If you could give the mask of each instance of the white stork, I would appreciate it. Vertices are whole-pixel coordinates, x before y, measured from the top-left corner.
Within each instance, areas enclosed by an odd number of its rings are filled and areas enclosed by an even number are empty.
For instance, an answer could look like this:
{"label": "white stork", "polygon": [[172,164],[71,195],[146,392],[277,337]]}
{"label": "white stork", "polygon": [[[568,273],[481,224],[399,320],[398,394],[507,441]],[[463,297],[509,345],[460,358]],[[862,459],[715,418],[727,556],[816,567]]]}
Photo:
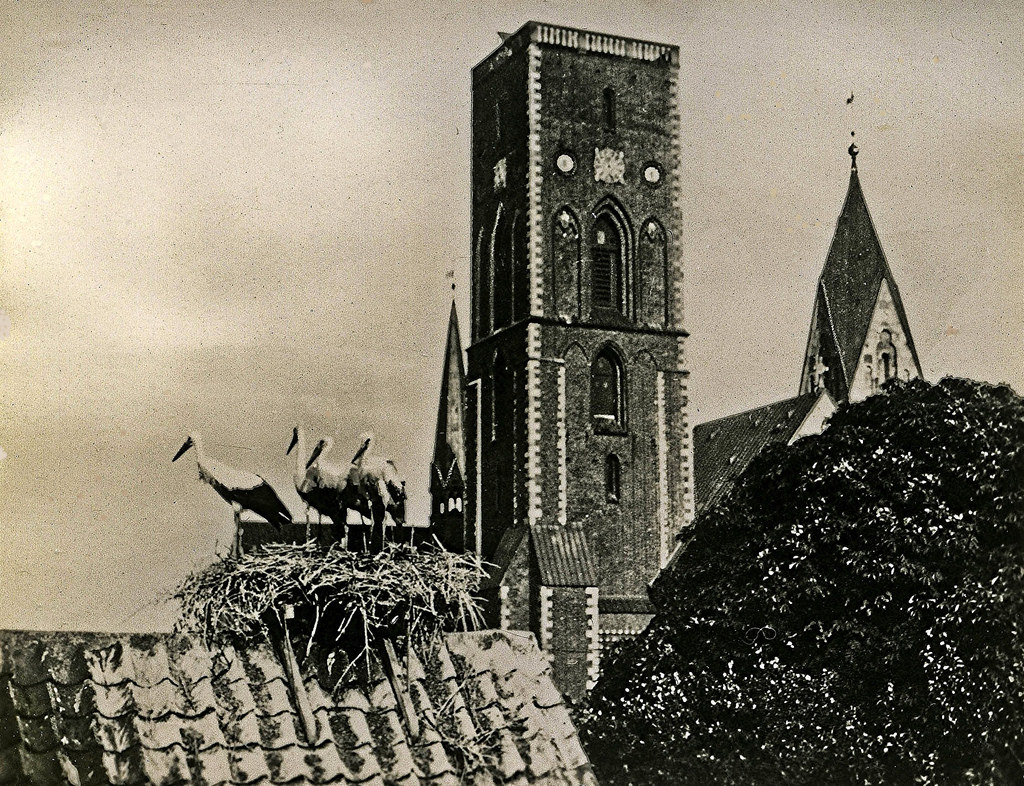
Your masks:
{"label": "white stork", "polygon": [[349,473],[349,483],[358,491],[357,495],[371,511],[371,519],[375,525],[382,525],[385,513],[390,513],[395,524],[403,524],[405,520],[405,482],[401,479],[394,461],[369,453],[374,438],[372,432],[361,435],[362,444],[352,461],[352,467]]}
{"label": "white stork", "polygon": [[263,518],[280,531],[282,524],[291,524],[291,514],[270,484],[262,477],[254,473],[236,469],[208,458],[204,452],[201,435],[193,431],[171,461],[176,461],[191,448],[195,449],[200,480],[208,484],[233,507],[236,526],[236,536],[235,551],[240,554],[240,515],[243,510],[249,510]]}
{"label": "white stork", "polygon": [[336,525],[343,526],[345,522],[345,513],[341,499],[347,484],[347,471],[317,461],[328,453],[333,442],[328,438],[319,442],[313,456],[305,461],[306,449],[305,431],[301,426],[293,427],[292,439],[285,455],[288,455],[295,449],[295,467],[293,473],[293,480],[297,492],[307,506],[307,521],[309,508],[316,510],[322,522],[322,516],[329,516]]}

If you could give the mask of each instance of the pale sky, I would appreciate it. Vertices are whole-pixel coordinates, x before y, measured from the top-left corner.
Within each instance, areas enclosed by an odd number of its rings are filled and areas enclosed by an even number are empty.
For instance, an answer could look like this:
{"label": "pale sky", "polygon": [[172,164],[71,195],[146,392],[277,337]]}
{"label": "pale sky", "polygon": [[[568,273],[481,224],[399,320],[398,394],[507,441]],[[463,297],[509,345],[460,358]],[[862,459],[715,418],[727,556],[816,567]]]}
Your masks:
{"label": "pale sky", "polygon": [[816,283],[847,187],[849,131],[856,128],[862,186],[903,297],[926,376],[960,375],[1023,387],[1024,274],[1024,3],[896,3],[627,2],[303,2],[146,3],[2,3],[0,46],[0,627],[143,629],[169,624],[173,608],[155,603],[231,538],[230,508],[197,479],[193,453],[174,465],[169,461],[190,430],[202,430],[209,455],[265,475],[298,513],[286,448],[294,423],[334,436],[343,454],[369,429],[408,478],[412,511],[423,514],[453,268],[462,324],[468,325],[470,69],[521,23],[533,19],[680,45],[687,324],[695,422],[796,394]]}

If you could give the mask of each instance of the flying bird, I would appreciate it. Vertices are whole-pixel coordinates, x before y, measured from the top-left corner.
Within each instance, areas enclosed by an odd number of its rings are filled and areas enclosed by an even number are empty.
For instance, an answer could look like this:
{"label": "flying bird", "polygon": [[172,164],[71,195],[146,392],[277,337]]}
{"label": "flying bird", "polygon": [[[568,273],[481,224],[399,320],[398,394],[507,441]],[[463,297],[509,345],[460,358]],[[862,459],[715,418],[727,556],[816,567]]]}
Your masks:
{"label": "flying bird", "polygon": [[849,104],[853,103],[854,98],[854,94],[851,90],[851,92],[850,96],[846,99],[846,103]]}
{"label": "flying bird", "polygon": [[195,449],[200,480],[208,484],[233,507],[237,526],[242,511],[249,510],[263,518],[280,531],[282,524],[290,524],[292,520],[289,511],[269,483],[261,475],[237,469],[210,459],[205,454],[200,433],[192,432],[171,461],[176,461],[191,448]]}

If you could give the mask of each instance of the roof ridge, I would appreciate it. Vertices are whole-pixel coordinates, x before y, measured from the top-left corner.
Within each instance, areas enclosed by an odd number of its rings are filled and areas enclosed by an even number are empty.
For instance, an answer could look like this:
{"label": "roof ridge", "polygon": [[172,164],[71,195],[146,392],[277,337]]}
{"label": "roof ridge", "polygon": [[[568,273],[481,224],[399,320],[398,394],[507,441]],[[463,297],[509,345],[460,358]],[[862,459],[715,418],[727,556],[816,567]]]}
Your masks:
{"label": "roof ridge", "polygon": [[714,419],[695,424],[694,428],[710,426],[720,422],[752,414],[777,406],[792,403],[809,396],[815,396],[816,394],[812,392],[798,394],[794,396],[747,409],[733,414],[721,416]]}

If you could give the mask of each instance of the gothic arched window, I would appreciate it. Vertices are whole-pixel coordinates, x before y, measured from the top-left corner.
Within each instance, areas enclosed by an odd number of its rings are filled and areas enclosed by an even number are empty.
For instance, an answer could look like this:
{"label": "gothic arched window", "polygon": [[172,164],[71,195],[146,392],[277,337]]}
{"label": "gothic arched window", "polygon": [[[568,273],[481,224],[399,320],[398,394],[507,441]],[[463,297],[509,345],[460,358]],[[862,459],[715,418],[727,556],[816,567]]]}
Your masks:
{"label": "gothic arched window", "polygon": [[592,294],[594,307],[600,309],[612,309],[625,314],[625,301],[623,287],[623,243],[619,229],[608,213],[601,213],[594,224],[592,243]]}
{"label": "gothic arched window", "polygon": [[666,234],[660,223],[656,219],[652,218],[645,222],[639,240],[638,259],[639,263],[637,300],[636,311],[641,322],[649,325],[664,326],[667,321],[667,267]]}
{"label": "gothic arched window", "polygon": [[618,504],[621,497],[621,468],[619,458],[614,454],[610,454],[606,457],[605,468],[605,479],[606,499],[608,503]]}
{"label": "gothic arched window", "polygon": [[552,239],[553,259],[553,283],[552,292],[553,310],[556,317],[568,320],[576,319],[580,312],[579,270],[580,262],[580,235],[578,222],[568,207],[563,207],[557,214],[553,223]]}
{"label": "gothic arched window", "polygon": [[623,414],[624,410],[623,370],[621,362],[616,352],[611,347],[607,347],[597,355],[591,366],[591,413],[596,426],[608,428],[622,428],[624,424]]}

